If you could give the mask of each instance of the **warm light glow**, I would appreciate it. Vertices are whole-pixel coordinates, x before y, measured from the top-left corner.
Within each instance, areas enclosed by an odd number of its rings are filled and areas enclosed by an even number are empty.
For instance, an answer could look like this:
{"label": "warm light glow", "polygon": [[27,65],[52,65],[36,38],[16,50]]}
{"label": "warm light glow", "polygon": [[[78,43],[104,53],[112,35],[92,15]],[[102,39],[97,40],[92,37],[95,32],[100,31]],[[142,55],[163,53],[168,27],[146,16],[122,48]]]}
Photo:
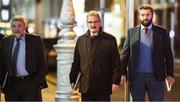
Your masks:
{"label": "warm light glow", "polygon": [[119,4],[115,4],[114,7],[114,11],[117,13],[121,12],[120,11],[120,5]]}
{"label": "warm light glow", "polygon": [[29,27],[28,30],[29,33],[33,33],[34,31],[35,30],[31,27]]}
{"label": "warm light glow", "polygon": [[5,27],[10,28],[10,23],[8,22],[9,23],[1,22],[0,23],[0,27],[4,28]]}
{"label": "warm light glow", "polygon": [[11,35],[12,33],[12,31],[10,30],[6,30],[5,33],[7,35]]}

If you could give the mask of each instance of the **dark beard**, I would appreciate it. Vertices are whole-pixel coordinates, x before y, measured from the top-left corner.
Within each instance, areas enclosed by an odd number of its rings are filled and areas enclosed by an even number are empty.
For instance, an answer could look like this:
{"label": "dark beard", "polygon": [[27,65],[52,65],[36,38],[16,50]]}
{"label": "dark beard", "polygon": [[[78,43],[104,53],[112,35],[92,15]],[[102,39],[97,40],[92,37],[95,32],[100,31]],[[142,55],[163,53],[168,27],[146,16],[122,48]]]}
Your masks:
{"label": "dark beard", "polygon": [[147,21],[144,20],[139,22],[144,26],[147,27],[152,23],[152,18],[150,21],[146,20]]}

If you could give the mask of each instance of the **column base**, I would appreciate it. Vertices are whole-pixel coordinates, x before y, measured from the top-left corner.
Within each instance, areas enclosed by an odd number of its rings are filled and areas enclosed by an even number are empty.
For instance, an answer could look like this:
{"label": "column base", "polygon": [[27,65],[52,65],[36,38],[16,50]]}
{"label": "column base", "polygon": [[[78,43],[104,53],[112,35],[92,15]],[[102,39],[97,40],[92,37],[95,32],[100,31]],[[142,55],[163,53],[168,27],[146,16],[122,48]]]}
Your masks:
{"label": "column base", "polygon": [[80,95],[78,91],[68,92],[63,91],[65,92],[61,91],[57,91],[56,93],[56,97],[55,98],[56,102],[60,102],[58,101],[65,102],[80,102],[80,98],[81,100]]}

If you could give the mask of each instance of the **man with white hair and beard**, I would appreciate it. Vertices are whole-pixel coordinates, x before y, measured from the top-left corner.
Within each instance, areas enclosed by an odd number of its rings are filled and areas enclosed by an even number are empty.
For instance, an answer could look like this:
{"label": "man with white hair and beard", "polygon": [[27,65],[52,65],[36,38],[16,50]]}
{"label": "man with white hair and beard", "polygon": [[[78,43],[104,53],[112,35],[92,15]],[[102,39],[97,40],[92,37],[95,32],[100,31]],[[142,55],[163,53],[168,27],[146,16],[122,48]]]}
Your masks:
{"label": "man with white hair and beard", "polygon": [[[140,25],[137,26],[128,30],[126,39],[121,54],[121,65],[123,74],[121,77],[121,83],[119,84],[123,84],[126,80],[128,75],[128,77],[130,82],[130,92],[134,101],[145,101],[145,94],[147,91],[149,98],[150,101],[163,101],[164,97],[164,82],[166,78],[168,83],[168,84],[172,86],[173,85],[175,81],[174,76],[174,66],[173,57],[170,45],[170,40],[168,31],[165,29],[152,23],[153,15],[153,8],[149,5],[145,4],[139,8],[138,16],[140,21]],[[128,73],[127,70],[127,66],[128,68]]]}

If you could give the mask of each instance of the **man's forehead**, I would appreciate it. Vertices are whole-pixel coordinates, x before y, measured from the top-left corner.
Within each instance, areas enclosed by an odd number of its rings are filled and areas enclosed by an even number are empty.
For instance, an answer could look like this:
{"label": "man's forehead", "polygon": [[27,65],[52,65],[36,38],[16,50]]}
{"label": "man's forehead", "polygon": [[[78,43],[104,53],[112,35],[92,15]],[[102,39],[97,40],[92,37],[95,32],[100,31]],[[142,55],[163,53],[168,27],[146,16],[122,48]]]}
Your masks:
{"label": "man's forehead", "polygon": [[11,27],[12,26],[20,25],[25,26],[25,23],[22,21],[12,21],[11,23]]}
{"label": "man's forehead", "polygon": [[89,15],[88,20],[98,20],[100,19],[96,16],[90,16]]}
{"label": "man's forehead", "polygon": [[143,9],[142,10],[141,9],[139,13],[140,15],[143,14],[154,14],[150,11],[152,10],[147,9]]}
{"label": "man's forehead", "polygon": [[149,9],[142,9],[139,11],[152,11]]}
{"label": "man's forehead", "polygon": [[17,20],[19,21],[12,21],[12,24],[20,23],[24,23],[23,24],[25,23],[22,21]]}
{"label": "man's forehead", "polygon": [[140,12],[151,12],[151,10],[149,9],[141,9]]}

